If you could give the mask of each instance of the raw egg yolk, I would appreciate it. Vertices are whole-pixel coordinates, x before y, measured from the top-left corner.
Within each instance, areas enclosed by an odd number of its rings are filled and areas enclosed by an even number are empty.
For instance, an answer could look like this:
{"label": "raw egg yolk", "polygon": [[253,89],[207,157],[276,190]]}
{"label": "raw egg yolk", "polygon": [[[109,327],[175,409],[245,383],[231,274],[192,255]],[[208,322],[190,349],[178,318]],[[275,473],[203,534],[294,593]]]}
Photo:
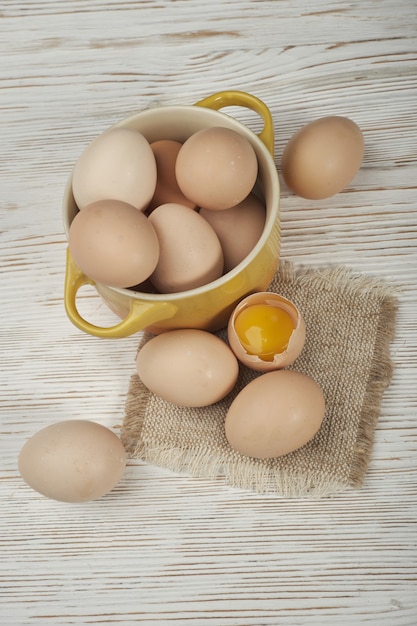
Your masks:
{"label": "raw egg yolk", "polygon": [[237,315],[235,322],[235,331],[242,345],[248,354],[255,355],[266,361],[272,361],[275,355],[284,351],[287,347],[292,333],[294,329],[294,324],[290,315],[284,310],[276,306],[267,304],[256,304],[246,308]]}

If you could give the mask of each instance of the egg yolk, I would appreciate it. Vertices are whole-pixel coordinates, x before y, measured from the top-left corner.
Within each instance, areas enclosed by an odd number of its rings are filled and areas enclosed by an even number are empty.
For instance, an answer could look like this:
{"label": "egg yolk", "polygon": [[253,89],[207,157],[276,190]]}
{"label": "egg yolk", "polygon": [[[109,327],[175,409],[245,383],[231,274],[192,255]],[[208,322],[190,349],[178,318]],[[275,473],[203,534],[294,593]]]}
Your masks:
{"label": "egg yolk", "polygon": [[294,324],[290,315],[284,310],[276,306],[267,304],[255,304],[246,308],[237,315],[234,326],[237,335],[242,345],[248,354],[255,355],[266,361],[272,361],[275,355],[284,351],[287,347],[292,333],[294,329]]}

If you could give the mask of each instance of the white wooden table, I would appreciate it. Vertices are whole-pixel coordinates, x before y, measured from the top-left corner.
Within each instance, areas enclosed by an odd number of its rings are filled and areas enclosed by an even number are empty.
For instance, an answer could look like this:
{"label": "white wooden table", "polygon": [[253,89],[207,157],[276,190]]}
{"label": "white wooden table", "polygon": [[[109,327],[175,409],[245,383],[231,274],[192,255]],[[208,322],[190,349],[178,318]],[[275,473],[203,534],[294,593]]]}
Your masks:
{"label": "white wooden table", "polygon": [[[417,199],[417,6],[415,0],[218,0],[123,0],[2,0],[0,15],[0,182],[1,484],[0,623],[5,625],[154,624],[263,626],[346,625],[411,626],[417,624],[417,366],[416,349]],[[130,462],[122,483],[107,498],[83,505],[67,505],[45,499],[25,486],[17,470],[17,456],[27,437],[53,421],[83,417],[119,430],[139,335],[122,340],[101,340],[81,333],[67,319],[63,306],[65,242],[60,205],[67,176],[82,147],[111,124],[139,110],[161,104],[191,103],[222,89],[241,89],[257,95],[268,104],[275,122],[277,167],[285,144],[293,132],[308,121],[327,114],[348,115],[360,125],[367,139],[364,165],[349,190],[322,202],[303,201],[282,188],[282,257],[311,267],[337,263],[387,280],[400,289],[398,329],[393,349],[395,376],[383,403],[370,467],[363,490],[345,492],[326,500],[293,500],[230,489],[207,480],[196,480],[141,463]],[[97,323],[114,323],[114,317],[86,287],[80,302],[82,311]],[[240,108],[235,116],[256,130],[260,120]]]}

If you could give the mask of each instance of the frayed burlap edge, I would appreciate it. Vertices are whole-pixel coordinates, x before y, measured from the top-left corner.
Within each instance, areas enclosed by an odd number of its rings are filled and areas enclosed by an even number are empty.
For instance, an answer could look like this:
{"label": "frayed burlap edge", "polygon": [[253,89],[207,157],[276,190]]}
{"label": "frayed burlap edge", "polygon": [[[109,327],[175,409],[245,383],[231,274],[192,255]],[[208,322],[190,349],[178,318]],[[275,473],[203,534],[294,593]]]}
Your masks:
{"label": "frayed burlap edge", "polygon": [[280,267],[280,274],[287,281],[299,279],[301,283],[307,280],[311,286],[316,282],[318,289],[328,282],[342,293],[347,291],[357,294],[370,295],[379,299],[381,303],[374,353],[360,418],[354,457],[349,478],[349,485],[356,489],[362,486],[368,469],[384,392],[391,382],[394,368],[390,353],[390,346],[395,336],[396,323],[398,310],[397,290],[379,279],[365,274],[356,274],[345,267],[307,268],[299,267],[295,269],[291,263],[287,262]]}
{"label": "frayed burlap edge", "polygon": [[220,480],[233,487],[252,490],[260,493],[273,492],[286,497],[327,497],[348,487],[358,489],[362,486],[369,466],[383,395],[391,380],[393,372],[393,365],[390,354],[390,344],[394,338],[398,306],[397,295],[393,288],[376,278],[361,274],[355,274],[345,267],[305,268],[299,266],[296,270],[290,262],[282,262],[279,269],[281,280],[308,281],[310,286],[315,284],[321,289],[326,283],[341,290],[366,295],[371,294],[380,300],[380,314],[371,369],[360,417],[354,456],[348,483],[334,479],[282,470],[278,472],[272,468],[262,467],[255,473],[248,459],[238,455],[233,464],[226,462],[205,448],[188,450],[161,446],[150,441],[143,442],[141,436],[150,394],[141,384],[137,374],[132,375],[126,400],[122,436],[122,442],[129,456],[160,466],[175,472],[182,472],[197,478]]}
{"label": "frayed burlap edge", "polygon": [[[312,475],[308,477],[302,472],[297,474],[281,470],[279,473],[269,468],[260,468],[256,473],[250,462],[243,457],[233,463],[225,462],[213,453],[202,448],[198,449],[186,450],[173,447],[162,447],[149,441],[145,443],[140,440],[135,442],[130,438],[131,447],[126,449],[131,457],[164,468],[177,473],[183,473],[196,479],[219,481],[231,487],[254,491],[258,493],[273,493],[292,498],[308,496],[312,498],[319,498],[328,497],[347,488],[346,483]],[[129,446],[129,420],[126,421],[126,428],[122,440],[125,446]],[[139,382],[134,374],[131,379],[132,393]],[[137,434],[137,421],[134,419],[133,428]]]}
{"label": "frayed burlap edge", "polygon": [[354,464],[353,462],[349,479],[351,485],[356,488],[361,487],[368,469],[383,397],[384,392],[391,382],[394,366],[390,354],[390,345],[394,338],[398,308],[398,302],[394,296],[386,294],[382,302],[373,358],[368,382],[363,403],[356,444]]}

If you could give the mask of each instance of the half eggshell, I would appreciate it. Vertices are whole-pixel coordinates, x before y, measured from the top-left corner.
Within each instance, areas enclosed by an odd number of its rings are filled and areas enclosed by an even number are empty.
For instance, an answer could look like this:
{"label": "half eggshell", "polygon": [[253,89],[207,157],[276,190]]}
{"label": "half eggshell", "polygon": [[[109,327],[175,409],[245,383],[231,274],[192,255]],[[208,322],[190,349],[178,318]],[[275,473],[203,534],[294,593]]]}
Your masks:
{"label": "half eggshell", "polygon": [[[239,303],[234,310],[229,320],[228,327],[228,339],[230,347],[239,361],[251,369],[264,372],[283,368],[293,363],[300,354],[304,346],[306,337],[306,332],[305,323],[297,307],[289,300],[278,294],[270,292],[259,292],[248,296]],[[243,346],[239,338],[235,329],[235,321],[237,317],[245,308],[258,304],[266,304],[272,306],[279,307],[289,314],[294,324],[294,328],[291,335],[286,349],[274,356],[273,360],[265,360],[256,355],[249,354]]]}

